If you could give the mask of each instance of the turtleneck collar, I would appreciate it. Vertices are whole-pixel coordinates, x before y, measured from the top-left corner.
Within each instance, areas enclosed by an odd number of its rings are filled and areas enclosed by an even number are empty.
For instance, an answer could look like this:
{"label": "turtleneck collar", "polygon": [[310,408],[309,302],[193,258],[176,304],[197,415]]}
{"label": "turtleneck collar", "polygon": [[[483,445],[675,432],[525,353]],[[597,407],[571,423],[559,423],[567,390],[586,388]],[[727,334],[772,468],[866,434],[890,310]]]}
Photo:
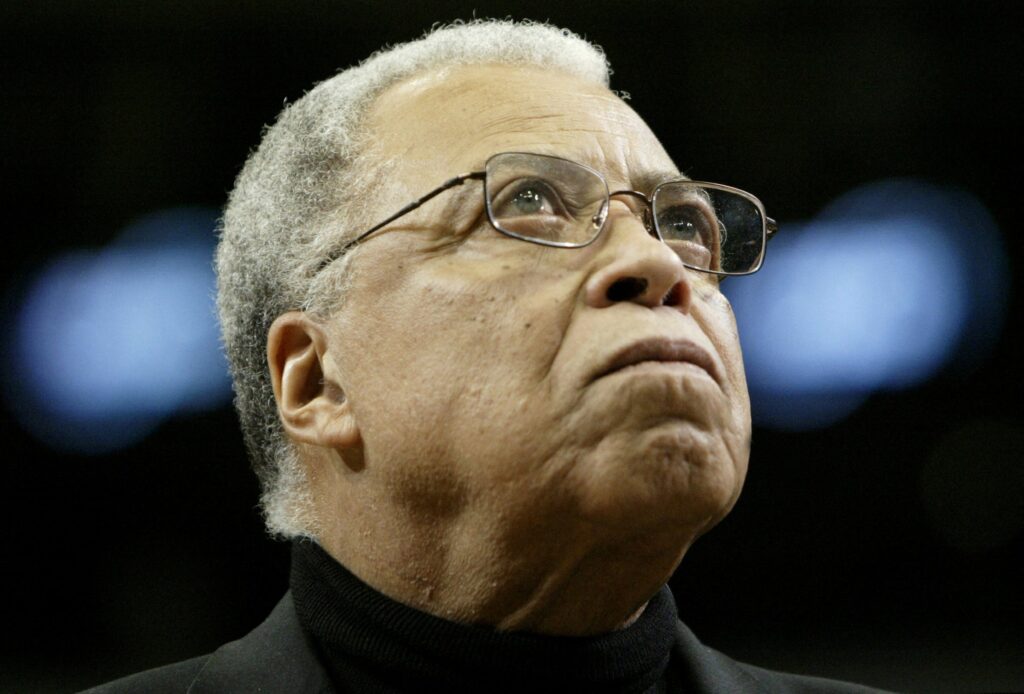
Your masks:
{"label": "turtleneck collar", "polygon": [[451,692],[551,691],[636,693],[659,691],[676,634],[676,608],[668,587],[661,588],[634,623],[621,630],[593,637],[561,637],[502,631],[448,621],[394,601],[359,580],[318,545],[307,540],[293,543],[291,586],[300,623],[315,642],[339,691],[374,692],[446,691]]}

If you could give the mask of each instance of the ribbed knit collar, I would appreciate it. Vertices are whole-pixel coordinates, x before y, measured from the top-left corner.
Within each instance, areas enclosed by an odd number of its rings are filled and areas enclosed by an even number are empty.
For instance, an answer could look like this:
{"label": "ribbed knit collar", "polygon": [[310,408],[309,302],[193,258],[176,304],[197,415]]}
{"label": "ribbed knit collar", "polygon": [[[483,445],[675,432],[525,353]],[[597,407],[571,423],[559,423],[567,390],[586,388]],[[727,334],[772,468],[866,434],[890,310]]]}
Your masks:
{"label": "ribbed knit collar", "polygon": [[341,691],[366,692],[409,692],[432,691],[461,692],[549,692],[553,691],[637,693],[662,690],[659,684],[666,669],[675,635],[676,609],[671,593],[665,586],[653,597],[637,621],[625,629],[594,637],[562,637],[506,632],[448,621],[398,603],[363,583],[312,541],[298,541],[293,544],[291,586],[299,619],[305,631],[313,638],[335,683]]}

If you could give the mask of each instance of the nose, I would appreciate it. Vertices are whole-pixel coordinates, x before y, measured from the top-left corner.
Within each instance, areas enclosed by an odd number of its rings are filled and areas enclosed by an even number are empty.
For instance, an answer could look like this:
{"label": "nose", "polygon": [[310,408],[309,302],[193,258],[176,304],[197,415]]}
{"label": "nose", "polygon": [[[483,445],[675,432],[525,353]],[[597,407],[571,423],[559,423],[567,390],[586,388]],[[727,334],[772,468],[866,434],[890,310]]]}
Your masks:
{"label": "nose", "polygon": [[647,230],[636,214],[625,205],[612,203],[606,223],[604,245],[597,259],[598,267],[592,273],[585,286],[585,299],[588,305],[598,308],[608,307],[623,302],[631,302],[648,307],[669,306],[684,312],[689,310],[692,292],[686,269],[676,253]]}

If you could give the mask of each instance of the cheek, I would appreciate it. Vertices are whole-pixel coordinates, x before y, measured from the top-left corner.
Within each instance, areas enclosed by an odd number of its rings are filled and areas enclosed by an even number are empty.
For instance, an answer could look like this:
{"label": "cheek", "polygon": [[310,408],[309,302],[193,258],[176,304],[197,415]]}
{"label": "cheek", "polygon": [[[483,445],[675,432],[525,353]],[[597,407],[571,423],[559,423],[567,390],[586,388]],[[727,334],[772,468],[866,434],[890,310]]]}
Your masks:
{"label": "cheek", "polygon": [[736,480],[735,491],[728,505],[729,509],[735,503],[746,476],[749,461],[752,426],[749,393],[746,381],[742,353],[736,321],[729,302],[722,296],[714,315],[717,329],[713,333],[719,337],[714,342],[722,358],[731,388],[730,399],[732,403],[731,425],[724,434],[724,443],[730,454],[730,458],[734,461]]}
{"label": "cheek", "polygon": [[439,263],[414,292],[425,298],[424,307],[433,314],[425,321],[424,330],[446,331],[451,343],[442,358],[458,363],[459,368],[476,371],[481,378],[534,383],[544,379],[555,355],[562,343],[578,290],[579,279],[566,270],[551,268],[544,249],[499,237],[487,237],[491,247],[486,255],[471,248],[451,259],[451,263]]}
{"label": "cheek", "polygon": [[[575,294],[569,275],[554,275],[526,257],[513,258],[497,252],[494,258],[436,258],[420,267],[399,269],[376,284],[374,292],[354,297],[348,323],[357,327],[341,340],[358,358],[351,359],[350,372],[360,376],[352,395],[374,406],[367,416],[379,416],[376,411],[404,409],[400,416],[414,415],[432,428],[431,437],[439,437],[441,425],[448,430],[475,427],[481,436],[483,428],[507,427],[506,421],[514,411],[529,416],[546,386],[547,372],[561,344]],[[503,244],[514,249],[525,244]]]}
{"label": "cheek", "polygon": [[706,302],[699,306],[695,306],[695,310],[705,332],[720,356],[732,392],[730,396],[738,405],[742,405],[749,418],[749,400],[742,354],[737,325],[730,303],[721,293],[715,292]]}

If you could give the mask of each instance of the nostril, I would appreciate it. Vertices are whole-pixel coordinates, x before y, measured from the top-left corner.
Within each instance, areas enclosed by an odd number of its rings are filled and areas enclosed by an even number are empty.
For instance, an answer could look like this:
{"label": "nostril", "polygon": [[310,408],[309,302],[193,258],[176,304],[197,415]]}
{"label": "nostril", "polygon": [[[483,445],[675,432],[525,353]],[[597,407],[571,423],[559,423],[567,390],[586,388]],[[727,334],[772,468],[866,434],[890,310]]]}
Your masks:
{"label": "nostril", "polygon": [[661,306],[678,306],[682,300],[682,288],[680,283],[676,283],[661,299]]}
{"label": "nostril", "polygon": [[609,301],[614,302],[630,301],[642,296],[646,291],[648,286],[648,282],[645,278],[627,277],[616,281],[607,289],[606,296]]}

